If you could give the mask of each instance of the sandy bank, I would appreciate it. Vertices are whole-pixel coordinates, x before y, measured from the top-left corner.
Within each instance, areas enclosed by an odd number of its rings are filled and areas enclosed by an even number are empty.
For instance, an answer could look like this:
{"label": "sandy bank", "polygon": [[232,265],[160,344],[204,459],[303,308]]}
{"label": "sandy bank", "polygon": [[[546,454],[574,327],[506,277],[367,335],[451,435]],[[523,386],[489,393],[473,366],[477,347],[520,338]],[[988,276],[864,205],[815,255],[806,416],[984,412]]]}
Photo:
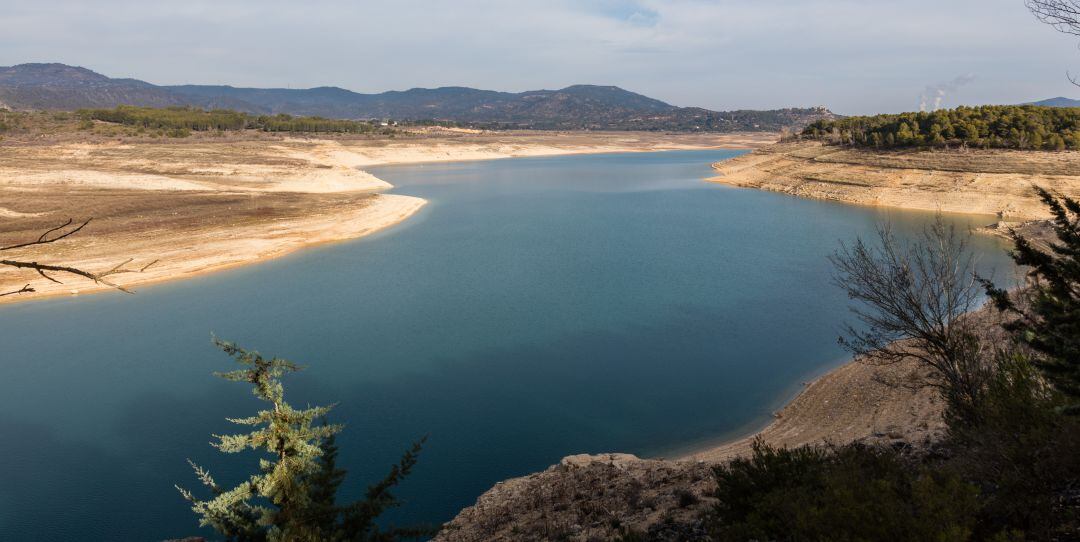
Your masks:
{"label": "sandy bank", "polygon": [[926,388],[915,390],[887,385],[881,379],[892,382],[905,379],[916,369],[914,363],[881,368],[857,362],[850,362],[806,384],[799,395],[774,415],[774,420],[763,429],[748,436],[706,447],[676,459],[699,461],[718,462],[749,454],[754,440],[760,437],[765,443],[779,447],[791,447],[828,442],[840,444],[856,441],[871,442],[888,442],[896,440],[917,443],[938,437],[944,429],[942,417],[943,407],[934,389]]}
{"label": "sandy bank", "polygon": [[1072,196],[1080,195],[1080,152],[1063,152],[1059,153],[994,150],[940,151],[864,151],[825,146],[815,142],[777,144],[761,148],[749,154],[713,165],[719,175],[710,181],[741,187],[768,190],[803,197],[857,204],[894,207],[918,210],[997,215],[1003,222],[1015,223],[1048,218],[1048,213],[1030,187],[1037,185]]}
{"label": "sandy bank", "polygon": [[[281,256],[312,245],[361,237],[395,224],[409,217],[427,202],[423,199],[400,195],[363,195],[345,194],[314,198],[307,195],[235,195],[208,193],[192,193],[189,207],[180,212],[159,208],[143,194],[131,191],[105,195],[85,195],[98,205],[111,203],[100,200],[115,198],[117,207],[124,207],[107,220],[92,224],[98,227],[48,247],[46,257],[41,256],[44,251],[27,249],[8,253],[10,258],[65,264],[96,272],[103,271],[132,258],[128,268],[139,268],[156,261],[145,271],[109,277],[118,284],[129,287],[188,277]],[[0,298],[0,303],[21,301],[59,295],[86,294],[109,288],[87,280],[56,275],[64,284],[43,281],[33,273],[10,271],[0,274],[0,291],[10,291],[28,283],[36,289],[35,293]],[[37,236],[28,229],[21,238]],[[15,236],[4,234],[5,240]]]}

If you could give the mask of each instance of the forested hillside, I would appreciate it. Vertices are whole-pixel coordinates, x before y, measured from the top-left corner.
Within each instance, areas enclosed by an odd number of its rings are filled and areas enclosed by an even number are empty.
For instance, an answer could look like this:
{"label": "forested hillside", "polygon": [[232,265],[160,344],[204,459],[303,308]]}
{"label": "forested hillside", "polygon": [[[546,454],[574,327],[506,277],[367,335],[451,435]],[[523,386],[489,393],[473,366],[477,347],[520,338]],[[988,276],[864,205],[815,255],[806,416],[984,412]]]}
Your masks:
{"label": "forested hillside", "polygon": [[1059,151],[1069,149],[1080,149],[1080,108],[1060,108],[1025,105],[1021,106],[998,106],[960,107],[955,109],[925,112],[852,117],[822,120],[810,124],[801,134],[806,137],[826,140],[832,143],[875,148],[934,147],[953,147],[1002,148]]}
{"label": "forested hillside", "polygon": [[318,117],[294,117],[286,114],[270,115],[255,115],[224,109],[206,110],[190,107],[151,108],[147,107],[121,106],[111,109],[90,109],[77,111],[82,119],[108,122],[148,129],[207,131],[225,131],[251,129],[272,132],[320,132],[343,133],[370,133],[376,131],[376,125],[370,122],[333,119]]}

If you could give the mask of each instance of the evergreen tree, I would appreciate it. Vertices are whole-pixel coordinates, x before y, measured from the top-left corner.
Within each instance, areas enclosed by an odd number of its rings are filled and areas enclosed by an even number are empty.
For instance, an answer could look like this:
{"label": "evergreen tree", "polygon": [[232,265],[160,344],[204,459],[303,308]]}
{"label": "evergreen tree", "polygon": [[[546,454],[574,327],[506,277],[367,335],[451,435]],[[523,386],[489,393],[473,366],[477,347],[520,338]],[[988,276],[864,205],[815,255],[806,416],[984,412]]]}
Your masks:
{"label": "evergreen tree", "polygon": [[988,292],[999,308],[1017,316],[1005,326],[1017,335],[1019,339],[1044,355],[1037,363],[1055,387],[1075,401],[1080,399],[1080,202],[1067,197],[1058,198],[1044,189],[1036,187],[1036,191],[1051,211],[1057,242],[1050,243],[1048,249],[1043,249],[1017,232],[1011,232],[1015,247],[1011,254],[1017,265],[1028,267],[1029,286],[1013,294],[986,283]]}
{"label": "evergreen tree", "polygon": [[[941,110],[930,113],[909,113],[854,117],[817,121],[805,128],[802,135],[806,137],[862,146],[876,145],[878,140],[891,147],[945,146],[962,143],[973,146],[1055,150],[1061,147],[1056,138],[1064,140],[1067,147],[1080,148],[1080,137],[1075,136],[1080,125],[1080,108],[1056,108],[1033,106],[983,106],[979,107],[960,107],[953,110]],[[827,134],[840,134],[851,133],[851,138],[826,137]]]}
{"label": "evergreen tree", "polygon": [[[421,443],[416,443],[391,470],[389,475],[369,490],[365,500],[342,506],[336,504],[336,494],[347,473],[337,467],[337,449],[335,436],[343,426],[326,423],[325,418],[333,406],[320,406],[298,410],[286,403],[280,377],[301,370],[300,366],[280,358],[267,359],[258,353],[215,339],[215,344],[245,368],[215,375],[227,380],[252,384],[254,396],[272,405],[249,418],[228,419],[233,423],[255,427],[249,434],[215,435],[214,447],[227,454],[251,450],[262,451],[270,457],[259,460],[259,472],[232,489],[222,489],[205,469],[189,461],[199,479],[215,495],[209,500],[200,500],[187,490],[176,486],[200,519],[200,526],[209,526],[233,542],[290,542],[395,540],[430,533],[425,529],[395,529],[383,531],[374,522],[387,508],[400,504],[390,491],[408,474],[416,463]],[[313,422],[323,419],[321,426]]]}
{"label": "evergreen tree", "polygon": [[901,123],[900,127],[897,134],[897,143],[901,145],[908,145],[914,142],[914,136],[913,131],[910,126],[906,123]]}

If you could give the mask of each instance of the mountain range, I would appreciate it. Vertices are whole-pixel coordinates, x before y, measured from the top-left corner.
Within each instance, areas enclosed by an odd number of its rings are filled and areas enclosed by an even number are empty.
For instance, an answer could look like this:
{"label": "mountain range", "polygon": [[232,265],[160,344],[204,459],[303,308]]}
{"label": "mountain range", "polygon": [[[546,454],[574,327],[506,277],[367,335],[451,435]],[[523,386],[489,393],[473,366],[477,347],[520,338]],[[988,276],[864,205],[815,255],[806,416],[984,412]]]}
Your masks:
{"label": "mountain range", "polygon": [[679,107],[613,86],[576,85],[558,90],[542,90],[513,93],[460,87],[422,88],[365,95],[336,87],[322,87],[307,89],[241,88],[229,86],[199,85],[159,86],[136,79],[108,77],[81,67],[52,63],[0,67],[0,107],[18,110],[69,110],[133,105],[154,107],[187,106],[230,109],[255,114],[285,114],[347,119],[388,119],[418,121],[446,121],[491,127],[539,129],[565,129],[725,131],[779,130],[784,127],[798,128],[817,120],[836,116],[824,107],[783,109],[767,111],[744,110],[721,112],[695,107]]}
{"label": "mountain range", "polygon": [[1057,97],[1049,99],[1031,103],[1027,105],[1031,105],[1063,108],[1080,107],[1080,100],[1073,99],[1062,97]]}

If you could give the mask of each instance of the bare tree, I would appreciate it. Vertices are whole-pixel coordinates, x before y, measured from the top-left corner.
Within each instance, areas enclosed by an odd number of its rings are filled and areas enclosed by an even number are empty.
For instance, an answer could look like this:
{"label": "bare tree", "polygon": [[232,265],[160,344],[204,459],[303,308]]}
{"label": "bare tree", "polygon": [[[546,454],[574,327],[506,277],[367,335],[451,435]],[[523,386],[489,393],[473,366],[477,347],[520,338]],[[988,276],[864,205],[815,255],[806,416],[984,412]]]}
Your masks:
{"label": "bare tree", "polygon": [[[1052,26],[1058,31],[1080,37],[1080,1],[1076,0],[1025,0],[1026,7],[1041,21]],[[1080,80],[1067,72],[1067,76],[1074,85],[1080,86]]]}
{"label": "bare tree", "polygon": [[[126,273],[143,272],[159,261],[155,260],[140,268],[127,268],[134,259],[129,259],[105,271],[93,272],[72,266],[42,263],[23,259],[7,259],[3,253],[52,244],[69,237],[84,229],[93,219],[89,219],[76,225],[73,219],[69,219],[64,224],[47,230],[34,240],[7,246],[0,246],[0,266],[36,271],[41,277],[55,283],[64,284],[52,275],[71,275],[85,278],[106,286],[130,293],[131,291],[111,281],[110,277]],[[19,289],[0,293],[0,297],[36,292],[34,288],[28,283]]]}
{"label": "bare tree", "polygon": [[915,242],[901,243],[887,226],[879,227],[877,243],[871,246],[860,238],[852,245],[844,245],[830,258],[836,269],[834,280],[858,304],[851,308],[860,324],[848,326],[840,342],[862,362],[887,365],[913,360],[931,375],[916,384],[938,388],[950,408],[950,414],[961,420],[968,419],[993,373],[989,345],[981,339],[977,319],[966,315],[982,304],[983,288],[976,273],[974,257],[968,247],[969,234],[961,235],[939,216]]}

